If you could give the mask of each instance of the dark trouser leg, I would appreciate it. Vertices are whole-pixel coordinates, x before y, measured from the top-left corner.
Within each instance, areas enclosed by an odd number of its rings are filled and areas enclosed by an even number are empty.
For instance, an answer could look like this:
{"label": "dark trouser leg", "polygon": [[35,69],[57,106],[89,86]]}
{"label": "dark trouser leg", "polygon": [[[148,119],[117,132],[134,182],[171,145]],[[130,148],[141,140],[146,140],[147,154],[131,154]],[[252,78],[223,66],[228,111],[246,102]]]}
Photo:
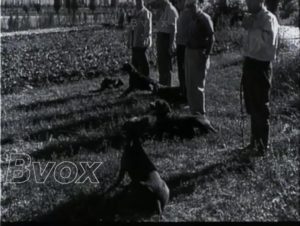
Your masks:
{"label": "dark trouser leg", "polygon": [[171,86],[171,72],[172,68],[171,55],[170,50],[169,52],[170,35],[165,33],[158,33],[157,36],[157,55],[158,61],[159,79],[159,83],[166,86]]}
{"label": "dark trouser leg", "polygon": [[148,60],[146,54],[146,52],[147,48],[142,48],[136,47],[132,49],[132,63],[135,68],[142,74],[147,77],[149,77],[149,65]]}
{"label": "dark trouser leg", "polygon": [[269,144],[269,119],[270,113],[269,104],[271,84],[272,73],[271,64],[268,62],[262,62],[247,58],[244,63],[242,83],[243,87],[245,101],[246,107],[248,113],[251,117],[251,141],[252,145],[256,144],[260,149],[264,149],[268,148]]}
{"label": "dark trouser leg", "polygon": [[184,96],[186,96],[186,92],[185,75],[185,62],[184,64],[185,56],[185,46],[183,45],[177,45],[177,55],[178,73],[179,80],[181,92]]}

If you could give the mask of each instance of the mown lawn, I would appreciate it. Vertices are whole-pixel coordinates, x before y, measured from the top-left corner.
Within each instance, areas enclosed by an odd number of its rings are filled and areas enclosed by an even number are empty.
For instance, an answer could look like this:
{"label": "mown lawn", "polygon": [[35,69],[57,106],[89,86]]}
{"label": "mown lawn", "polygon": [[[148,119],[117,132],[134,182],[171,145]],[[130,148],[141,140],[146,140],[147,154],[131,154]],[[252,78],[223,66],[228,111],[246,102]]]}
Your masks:
{"label": "mown lawn", "polygon": [[[156,98],[145,92],[138,92],[124,99],[117,98],[126,87],[116,90],[108,90],[100,94],[92,94],[88,91],[98,89],[104,76],[120,77],[127,82],[126,76],[118,72],[117,68],[128,58],[123,44],[115,40],[121,40],[121,32],[82,31],[69,34],[77,42],[69,45],[70,39],[63,34],[39,35],[28,38],[10,38],[1,42],[6,50],[1,55],[3,63],[2,83],[1,120],[1,177],[2,183],[1,212],[3,221],[45,220],[91,220],[182,221],[274,221],[299,220],[299,112],[290,106],[291,97],[296,94],[274,95],[272,99],[272,124],[271,137],[273,149],[265,157],[252,159],[251,164],[246,164],[235,159],[236,149],[242,145],[242,140],[239,92],[242,59],[237,50],[212,56],[211,68],[207,80],[207,109],[209,118],[219,131],[216,135],[208,135],[188,140],[165,140],[161,142],[154,140],[147,140],[144,144],[145,149],[170,187],[171,199],[164,212],[162,220],[155,216],[141,216],[137,214],[113,214],[111,203],[118,199],[123,187],[105,197],[100,194],[116,179],[122,150],[116,144],[118,140],[114,136],[125,121],[132,117],[147,114],[149,103]],[[103,163],[97,173],[99,184],[92,183],[60,185],[51,176],[45,184],[37,184],[32,176],[28,182],[20,184],[10,184],[3,181],[8,167],[10,153],[26,153],[31,155],[33,161],[40,161],[43,167],[50,161],[94,162],[98,161]],[[65,59],[59,68],[52,68],[53,75],[46,71],[48,82],[43,79],[43,71],[39,70],[36,78],[33,70],[42,65],[45,70],[53,66],[60,58]],[[61,71],[68,70],[73,68],[85,75],[93,70],[93,76],[83,76],[73,80]],[[36,59],[49,58],[53,60],[37,62],[33,67],[28,67],[22,76],[15,74],[20,73],[18,67],[26,68],[27,59]],[[103,55],[103,36],[111,36],[106,43],[111,43]],[[249,121],[245,120],[245,142],[248,142]],[[60,40],[59,47],[55,48],[48,39]],[[19,64],[12,65],[13,54],[18,55]],[[173,107],[176,112],[186,111],[183,105]],[[152,67],[152,77],[157,78],[156,68]],[[39,47],[36,41],[41,41],[42,50],[34,51]],[[178,84],[177,79],[173,79],[173,85]],[[24,74],[33,78],[25,79]],[[7,69],[17,67],[11,72]],[[63,49],[62,56],[58,53]],[[102,65],[108,67],[103,70]],[[49,49],[53,50],[48,54]]]}

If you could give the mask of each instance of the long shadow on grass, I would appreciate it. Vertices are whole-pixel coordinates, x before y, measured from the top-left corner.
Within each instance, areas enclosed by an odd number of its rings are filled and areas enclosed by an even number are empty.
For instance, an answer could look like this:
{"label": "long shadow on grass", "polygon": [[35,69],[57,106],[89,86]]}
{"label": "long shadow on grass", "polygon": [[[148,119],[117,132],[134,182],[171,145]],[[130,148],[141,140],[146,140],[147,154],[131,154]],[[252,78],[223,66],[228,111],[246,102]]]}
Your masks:
{"label": "long shadow on grass", "polygon": [[45,121],[49,122],[58,118],[62,119],[67,118],[68,118],[69,115],[79,114],[90,113],[94,111],[95,111],[96,108],[98,112],[100,110],[111,109],[115,107],[126,106],[133,106],[137,104],[139,100],[133,98],[122,100],[118,100],[112,103],[113,102],[105,102],[104,104],[102,99],[98,101],[103,103],[98,103],[97,103],[88,106],[84,109],[73,111],[67,114],[65,113],[57,114],[45,115],[38,117],[40,116],[33,118],[33,120],[36,124],[37,123],[40,121]]}
{"label": "long shadow on grass", "polygon": [[[78,195],[76,198],[57,206],[54,210],[47,214],[36,219],[37,221],[48,222],[79,222],[104,221],[115,221],[117,215],[123,219],[134,221],[144,218],[150,217],[150,215],[140,214],[130,208],[129,209],[130,202],[126,196],[126,189],[124,189],[120,192],[113,195],[115,196],[107,196],[102,194],[94,193],[87,195]],[[182,173],[170,178],[167,182],[171,192],[171,199],[183,194],[186,195],[191,194],[199,184],[204,184],[227,175],[229,173],[235,172],[236,173],[242,173],[253,166],[242,163],[238,155],[234,157],[230,158],[222,163],[218,163],[208,166],[197,172],[188,174]]]}
{"label": "long shadow on grass", "polygon": [[14,110],[22,110],[27,111],[34,110],[42,108],[45,108],[58,105],[62,105],[67,103],[70,101],[77,99],[86,99],[91,97],[93,95],[87,95],[77,94],[75,95],[62,98],[52,99],[54,100],[37,101],[32,103],[26,104],[21,104],[12,108]]}
{"label": "long shadow on grass", "polygon": [[[65,97],[61,97],[51,100],[45,100],[37,101],[32,103],[26,104],[21,104],[11,108],[14,110],[22,110],[27,111],[50,107],[54,106],[67,104],[69,102],[75,100],[82,100],[89,99],[93,97],[96,97],[101,95],[101,93],[89,93],[85,94],[77,94]],[[115,105],[113,104],[115,103],[109,103],[109,101],[105,101],[105,103],[103,103],[100,105],[98,106],[107,107],[112,107],[109,105]],[[116,104],[120,102],[120,101],[121,100],[116,98],[117,102]]]}
{"label": "long shadow on grass", "polygon": [[56,157],[70,157],[77,154],[82,151],[89,153],[99,153],[107,151],[109,149],[106,147],[111,147],[116,149],[120,149],[123,143],[123,136],[117,132],[115,135],[108,135],[104,136],[98,135],[83,136],[74,138],[68,141],[60,141],[47,145],[43,148],[31,153],[31,157],[35,159],[39,159],[50,160]]}
{"label": "long shadow on grass", "polygon": [[[89,129],[97,129],[103,127],[103,124],[112,121],[117,124],[119,116],[126,117],[130,117],[132,114],[120,111],[115,111],[114,113],[106,112],[100,113],[95,116],[91,116],[78,120],[72,120],[68,121],[61,125],[57,125],[50,128],[41,129],[31,133],[25,136],[23,140],[30,141],[47,141],[50,137],[57,138],[62,135],[72,135],[76,130],[84,128]],[[70,113],[63,115],[66,117],[76,114],[80,113],[84,118],[84,114],[90,114],[94,112],[94,108],[99,107],[95,104],[92,108]],[[133,104],[137,103],[133,100],[128,100],[122,103],[118,102],[109,105],[112,108],[124,104],[127,106],[135,105]],[[56,119],[62,115],[53,115],[53,117],[46,117],[49,121]],[[39,120],[44,120],[44,117],[40,117]],[[39,119],[33,119],[37,122]],[[98,108],[97,111],[101,111]],[[141,112],[135,112],[136,114]]]}
{"label": "long shadow on grass", "polygon": [[105,221],[110,222],[119,220],[116,216],[133,221],[136,221],[143,217],[150,217],[152,214],[141,213],[137,214],[137,211],[129,207],[130,203],[130,199],[127,195],[125,187],[123,190],[113,195],[113,197],[97,193],[87,194],[89,195],[83,194],[77,195],[77,197],[65,203],[59,205],[55,207],[53,211],[43,216],[38,217],[35,221],[42,222],[86,222]]}
{"label": "long shadow on grass", "polygon": [[243,174],[248,170],[252,170],[253,166],[252,162],[248,161],[251,154],[244,153],[243,155],[234,154],[222,162],[219,162],[205,167],[199,171],[191,173],[182,173],[172,176],[168,179],[167,183],[171,191],[170,194],[170,200],[180,195],[185,194],[189,195],[193,193],[196,188],[201,184],[207,183],[211,181],[225,177],[230,173],[234,173]]}

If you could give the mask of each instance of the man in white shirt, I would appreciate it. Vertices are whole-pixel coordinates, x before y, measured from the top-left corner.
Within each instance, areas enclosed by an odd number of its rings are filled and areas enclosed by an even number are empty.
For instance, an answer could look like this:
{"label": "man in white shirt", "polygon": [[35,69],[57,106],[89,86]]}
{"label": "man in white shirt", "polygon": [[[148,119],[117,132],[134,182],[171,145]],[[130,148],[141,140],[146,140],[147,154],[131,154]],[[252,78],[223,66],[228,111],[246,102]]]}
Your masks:
{"label": "man in white shirt", "polygon": [[175,36],[176,38],[178,13],[175,7],[171,4],[169,0],[157,0],[157,3],[162,13],[159,20],[157,24],[157,55],[158,59],[159,79],[160,84],[168,86],[171,86],[171,81],[172,59],[172,52],[175,51],[176,45]]}
{"label": "man in white shirt", "polygon": [[147,49],[152,46],[152,14],[144,5],[144,0],[136,0],[136,9],[131,19],[129,29],[128,47],[132,49],[132,64],[139,72],[145,76],[149,77],[149,65],[146,53]]}
{"label": "man in white shirt", "polygon": [[255,155],[260,156],[269,148],[269,119],[270,113],[269,104],[271,84],[272,74],[272,62],[276,56],[277,42],[279,25],[276,16],[267,10],[264,4],[264,0],[246,0],[246,1],[250,15],[245,18],[243,22],[243,26],[246,31],[244,38],[243,49],[243,54],[245,58],[243,67],[242,86],[243,86],[244,98],[247,112],[251,117],[251,142],[245,149],[253,150]]}

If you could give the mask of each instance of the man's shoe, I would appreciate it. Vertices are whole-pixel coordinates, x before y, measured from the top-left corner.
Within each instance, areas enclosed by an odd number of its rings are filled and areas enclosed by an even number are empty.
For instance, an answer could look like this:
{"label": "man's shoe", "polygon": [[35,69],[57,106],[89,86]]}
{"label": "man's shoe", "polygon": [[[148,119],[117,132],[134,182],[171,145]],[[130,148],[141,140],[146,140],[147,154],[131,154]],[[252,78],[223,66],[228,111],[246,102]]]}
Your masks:
{"label": "man's shoe", "polygon": [[238,150],[243,153],[248,153],[253,151],[254,149],[254,145],[251,143],[246,146],[247,147],[239,148]]}
{"label": "man's shoe", "polygon": [[265,147],[261,145],[257,145],[254,150],[252,156],[255,157],[261,157],[265,156],[265,154],[270,148],[268,145],[265,149]]}

